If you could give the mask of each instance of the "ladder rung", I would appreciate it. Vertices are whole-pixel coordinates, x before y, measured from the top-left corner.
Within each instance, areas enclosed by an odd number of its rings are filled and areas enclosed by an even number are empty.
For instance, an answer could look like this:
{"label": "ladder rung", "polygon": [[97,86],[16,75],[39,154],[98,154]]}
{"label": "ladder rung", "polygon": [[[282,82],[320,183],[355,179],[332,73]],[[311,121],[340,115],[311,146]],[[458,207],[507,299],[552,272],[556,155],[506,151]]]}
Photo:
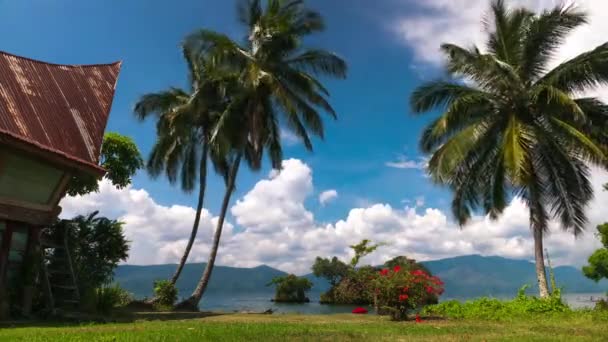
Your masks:
{"label": "ladder rung", "polygon": [[56,299],[56,302],[62,303],[73,304],[79,304],[80,302],[79,300],[73,299]]}
{"label": "ladder rung", "polygon": [[56,288],[68,290],[76,290],[76,287],[72,285],[63,285],[51,284],[51,286]]}
{"label": "ladder rung", "polygon": [[69,271],[65,270],[48,270],[49,276],[55,277],[68,276],[72,274]]}

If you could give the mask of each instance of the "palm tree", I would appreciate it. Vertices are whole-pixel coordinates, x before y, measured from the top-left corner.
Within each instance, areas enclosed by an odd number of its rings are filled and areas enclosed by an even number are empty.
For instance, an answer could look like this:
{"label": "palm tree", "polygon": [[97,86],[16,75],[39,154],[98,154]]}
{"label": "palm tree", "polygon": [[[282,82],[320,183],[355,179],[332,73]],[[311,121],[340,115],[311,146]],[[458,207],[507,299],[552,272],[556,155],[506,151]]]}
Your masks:
{"label": "palm tree", "polygon": [[587,222],[585,208],[593,195],[589,179],[589,165],[607,166],[608,136],[603,128],[608,120],[608,106],[597,98],[577,97],[581,93],[608,82],[608,44],[601,45],[549,70],[548,65],[569,32],[587,22],[587,15],[572,6],[561,6],[536,14],[524,8],[508,9],[502,0],[494,0],[491,5],[492,17],[485,21],[488,37],[485,53],[474,47],[468,49],[446,43],[440,47],[447,59],[446,66],[450,79],[430,82],[419,87],[411,96],[411,107],[414,114],[442,108],[443,114],[424,129],[420,144],[423,152],[432,154],[429,164],[429,173],[436,182],[450,187],[453,192],[452,212],[462,226],[467,222],[473,211],[481,210],[494,219],[501,214],[512,196],[519,196],[527,203],[534,240],[536,270],[541,298],[549,295],[545,272],[542,240],[551,219],[558,219],[563,229],[579,235]]}
{"label": "palm tree", "polygon": [[133,110],[139,119],[144,120],[152,115],[157,116],[157,140],[151,152],[147,165],[148,173],[156,178],[164,172],[172,185],[179,177],[182,190],[186,192],[192,192],[196,185],[197,173],[199,190],[196,214],[188,243],[171,281],[173,285],[177,282],[185,264],[197,235],[205,196],[207,172],[207,162],[210,157],[215,170],[225,177],[228,168],[226,159],[215,149],[210,148],[209,140],[214,121],[218,117],[217,112],[222,105],[221,82],[207,69],[205,61],[191,53],[189,49],[184,46],[183,51],[184,58],[188,66],[190,85],[189,91],[177,88],[171,88],[165,91],[143,95]]}
{"label": "palm tree", "polygon": [[232,94],[231,100],[215,127],[213,141],[223,141],[231,146],[231,167],[208,263],[196,289],[190,297],[178,305],[179,309],[196,310],[210,280],[219,246],[223,225],[241,161],[243,157],[252,170],[260,169],[263,152],[267,151],[273,168],[281,169],[282,158],[279,122],[284,123],[300,138],[308,150],[312,150],[312,143],[309,134],[324,137],[323,123],[319,111],[325,111],[335,119],[336,113],[327,100],[329,92],[314,75],[322,75],[339,78],[346,78],[346,63],[334,54],[320,49],[305,49],[302,45],[303,37],[324,30],[324,22],[319,13],[305,8],[302,0],[267,0],[265,8],[259,0],[239,1],[238,11],[240,20],[247,30],[247,37],[242,45],[223,34],[207,30],[200,30],[187,38],[188,45],[216,63],[216,67],[232,70],[238,75],[240,91]]}

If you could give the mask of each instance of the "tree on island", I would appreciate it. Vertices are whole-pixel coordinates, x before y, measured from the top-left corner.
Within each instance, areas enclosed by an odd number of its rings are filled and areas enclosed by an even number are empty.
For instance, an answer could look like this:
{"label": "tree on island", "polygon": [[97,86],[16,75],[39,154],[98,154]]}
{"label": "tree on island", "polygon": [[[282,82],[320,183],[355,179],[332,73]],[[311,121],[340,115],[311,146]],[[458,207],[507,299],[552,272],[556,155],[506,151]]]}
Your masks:
{"label": "tree on island", "polygon": [[298,277],[292,274],[286,276],[274,278],[267,286],[276,286],[275,295],[273,301],[278,302],[304,303],[310,301],[308,297],[306,297],[306,292],[312,288],[313,284],[311,281],[303,277]]}
{"label": "tree on island", "polygon": [[230,162],[226,191],[222,203],[208,261],[204,271],[192,295],[176,306],[181,310],[196,310],[210,280],[217,255],[225,219],[241,161],[245,161],[252,170],[260,170],[263,154],[268,152],[271,167],[280,171],[283,157],[279,122],[283,122],[304,144],[306,150],[312,150],[311,134],[323,138],[324,127],[320,112],[327,112],[332,118],[336,118],[336,113],[327,100],[329,92],[316,77],[321,76],[342,79],[346,77],[346,63],[335,54],[319,49],[307,49],[302,45],[305,38],[324,29],[324,21],[319,13],[305,8],[302,1],[267,0],[265,8],[260,0],[239,1],[239,19],[246,28],[246,41],[242,44],[221,33],[202,29],[186,38],[186,45],[215,63],[214,67],[236,74],[238,79],[238,91],[231,94],[225,109],[214,128],[212,143],[230,147],[226,155]]}
{"label": "tree on island", "polygon": [[568,34],[588,21],[588,15],[573,6],[561,6],[536,14],[524,8],[507,8],[503,0],[494,0],[491,4],[491,17],[485,20],[488,38],[484,51],[476,47],[466,48],[451,44],[442,44],[441,49],[446,58],[446,70],[451,78],[427,83],[417,88],[411,96],[412,113],[423,113],[438,109],[444,113],[424,130],[420,144],[422,151],[431,154],[428,170],[434,182],[449,187],[453,192],[452,210],[460,225],[466,225],[473,212],[482,211],[497,220],[513,196],[521,198],[529,207],[530,227],[533,235],[537,278],[541,298],[549,297],[543,251],[543,236],[547,234],[550,219],[558,219],[563,229],[579,235],[587,223],[585,208],[593,197],[589,165],[607,168],[608,137],[605,128],[608,123],[608,106],[598,98],[578,96],[608,82],[608,42],[550,69],[550,62]]}

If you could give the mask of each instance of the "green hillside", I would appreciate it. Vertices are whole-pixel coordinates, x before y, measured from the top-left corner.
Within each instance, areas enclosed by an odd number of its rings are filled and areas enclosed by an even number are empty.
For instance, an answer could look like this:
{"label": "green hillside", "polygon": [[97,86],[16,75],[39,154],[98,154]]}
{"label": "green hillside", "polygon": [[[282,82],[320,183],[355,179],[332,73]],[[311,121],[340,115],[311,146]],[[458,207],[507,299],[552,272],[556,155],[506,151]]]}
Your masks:
{"label": "green hillside", "polygon": [[[499,257],[484,257],[477,255],[471,255],[426,262],[423,263],[446,283],[445,297],[512,296],[524,284],[532,285],[531,291],[535,290],[535,281],[534,265],[528,261],[508,259]],[[275,277],[286,273],[267,266],[260,266],[253,268],[239,268],[216,266],[208,289],[209,293],[236,294],[252,293],[259,294],[270,294],[273,290],[265,285]],[[175,269],[175,265],[138,266],[124,265],[119,266],[115,274],[115,280],[126,289],[139,297],[150,296],[152,292],[152,282],[156,279],[165,279],[171,276]],[[555,267],[556,281],[567,293],[595,293],[608,291],[607,282],[597,284],[584,277],[579,269],[569,266]],[[190,294],[204,268],[204,264],[187,264],[178,283],[179,294]],[[320,292],[327,290],[328,283],[309,274],[307,276],[314,284],[312,295],[313,301]]]}

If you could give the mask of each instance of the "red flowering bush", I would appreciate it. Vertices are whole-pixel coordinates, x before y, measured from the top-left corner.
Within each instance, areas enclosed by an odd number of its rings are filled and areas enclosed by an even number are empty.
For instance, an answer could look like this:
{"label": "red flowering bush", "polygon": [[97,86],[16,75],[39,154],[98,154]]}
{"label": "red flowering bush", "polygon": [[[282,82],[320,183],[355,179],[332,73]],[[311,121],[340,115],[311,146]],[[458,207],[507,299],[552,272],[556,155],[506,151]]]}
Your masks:
{"label": "red flowering bush", "polygon": [[444,292],[443,283],[439,278],[433,276],[421,269],[407,270],[398,265],[390,269],[386,268],[379,271],[371,280],[374,291],[373,295],[375,307],[379,314],[390,314],[393,319],[397,320],[406,319],[408,311],[418,308],[426,304],[436,302],[438,297]]}

